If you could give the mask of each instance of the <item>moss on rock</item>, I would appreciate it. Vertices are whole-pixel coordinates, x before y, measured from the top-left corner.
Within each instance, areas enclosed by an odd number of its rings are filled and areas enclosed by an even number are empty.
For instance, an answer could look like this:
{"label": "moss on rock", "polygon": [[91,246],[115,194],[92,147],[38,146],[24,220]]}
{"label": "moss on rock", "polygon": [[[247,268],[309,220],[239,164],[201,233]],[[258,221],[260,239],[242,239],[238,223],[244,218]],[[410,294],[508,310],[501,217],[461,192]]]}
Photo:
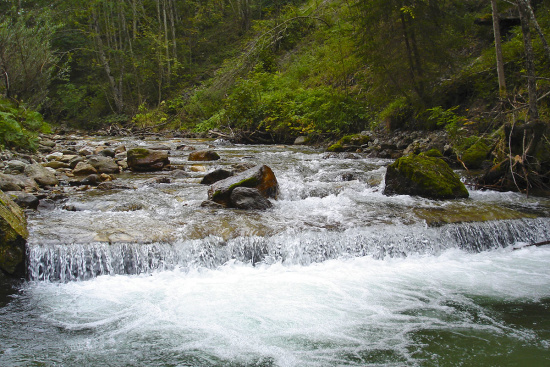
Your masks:
{"label": "moss on rock", "polygon": [[483,162],[486,160],[490,153],[490,148],[483,140],[479,140],[465,151],[462,156],[462,160],[466,166],[470,169],[474,169],[481,168]]}
{"label": "moss on rock", "polygon": [[336,143],[328,147],[327,151],[330,152],[343,152],[343,150],[344,150],[342,145],[338,143]]}
{"label": "moss on rock", "polygon": [[15,274],[24,272],[23,268],[25,255],[25,245],[28,235],[26,219],[23,210],[5,194],[0,190],[0,269],[9,274]]}
{"label": "moss on rock", "polygon": [[335,152],[354,151],[361,147],[363,145],[367,144],[370,140],[370,136],[366,135],[358,134],[349,135],[342,137],[339,141],[332,145],[328,147],[327,151],[331,152]]}
{"label": "moss on rock", "polygon": [[434,148],[431,149],[425,152],[421,153],[423,155],[428,157],[441,158],[443,157],[443,155],[438,149]]}
{"label": "moss on rock", "polygon": [[408,155],[400,158],[388,167],[385,179],[386,185],[384,192],[385,195],[411,195],[437,199],[467,198],[469,194],[466,188],[459,178],[445,162],[438,158],[430,157],[423,155]]}

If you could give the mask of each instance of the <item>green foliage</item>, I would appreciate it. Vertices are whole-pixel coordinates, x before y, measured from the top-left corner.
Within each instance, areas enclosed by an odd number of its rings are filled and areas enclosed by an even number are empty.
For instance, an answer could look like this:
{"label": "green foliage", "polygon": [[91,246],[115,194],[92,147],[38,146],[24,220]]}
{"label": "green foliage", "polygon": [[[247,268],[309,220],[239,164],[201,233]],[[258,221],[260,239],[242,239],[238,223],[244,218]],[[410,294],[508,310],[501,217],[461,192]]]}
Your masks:
{"label": "green foliage", "polygon": [[0,97],[0,147],[19,148],[29,150],[35,150],[38,146],[38,133],[50,133],[49,125],[43,121],[41,114],[35,111],[27,109],[23,106],[18,106],[6,99]]}
{"label": "green foliage", "polygon": [[161,124],[165,124],[169,118],[163,110],[163,107],[165,107],[165,103],[164,100],[161,104],[160,108],[154,109],[148,109],[145,104],[141,104],[138,109],[138,113],[134,115],[132,120],[136,126],[142,128],[149,127]]}
{"label": "green foliage", "polygon": [[388,131],[392,131],[398,129],[407,128],[411,128],[414,124],[414,119],[415,113],[413,108],[411,104],[406,98],[402,97],[396,99],[390,103],[379,113],[378,117],[379,121],[384,122],[385,126]]}
{"label": "green foliage", "polygon": [[0,13],[0,94],[25,102],[30,108],[38,108],[45,101],[48,90],[49,84],[56,71],[59,72],[58,65],[59,58],[50,47],[51,40],[58,27],[52,20],[51,12],[47,9],[40,11],[16,11],[12,8],[10,12]]}
{"label": "green foliage", "polygon": [[249,79],[240,79],[225,101],[225,117],[233,127],[249,130],[259,130],[292,136],[327,133],[336,135],[353,130],[365,125],[367,114],[366,108],[362,103],[339,91],[326,86],[320,86],[313,88],[304,88],[297,85],[290,79],[278,74],[269,74],[257,70]]}

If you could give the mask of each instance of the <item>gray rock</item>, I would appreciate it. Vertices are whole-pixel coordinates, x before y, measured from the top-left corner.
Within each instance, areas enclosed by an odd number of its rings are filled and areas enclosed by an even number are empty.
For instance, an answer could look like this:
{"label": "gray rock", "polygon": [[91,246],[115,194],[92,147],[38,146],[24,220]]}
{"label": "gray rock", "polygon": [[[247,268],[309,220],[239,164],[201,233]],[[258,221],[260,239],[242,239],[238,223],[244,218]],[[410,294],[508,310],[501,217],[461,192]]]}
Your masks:
{"label": "gray rock", "polygon": [[39,144],[43,146],[52,148],[56,146],[56,144],[53,140],[46,138],[41,138],[39,142]]}
{"label": "gray rock", "polygon": [[101,184],[101,179],[99,175],[95,174],[91,174],[80,181],[81,186],[82,185],[86,185],[95,186],[99,185],[100,182]]}
{"label": "gray rock", "polygon": [[181,169],[177,169],[172,172],[172,176],[175,178],[185,178],[189,176],[189,174],[183,170]]}
{"label": "gray rock", "polygon": [[38,186],[34,180],[26,176],[20,175],[15,175],[1,174],[0,172],[0,190],[5,191],[19,191],[23,190],[34,191],[38,190]]}
{"label": "gray rock", "polygon": [[24,209],[37,209],[40,201],[38,197],[32,194],[24,192],[18,191],[5,193],[10,196],[17,205]]}
{"label": "gray rock", "polygon": [[296,138],[294,142],[294,145],[302,145],[307,143],[308,139],[308,138],[304,136],[300,136]]}
{"label": "gray rock", "polygon": [[115,156],[115,151],[113,149],[109,148],[106,148],[98,152],[98,155],[108,157],[114,158]]}
{"label": "gray rock", "polygon": [[255,188],[242,187],[238,187],[231,191],[230,199],[231,201],[231,206],[235,208],[247,210],[265,210],[271,208],[272,206],[271,202],[267,198],[263,197],[259,190]]}
{"label": "gray rock", "polygon": [[11,160],[6,163],[7,167],[9,170],[22,173],[27,165],[29,164],[18,160]]}
{"label": "gray rock", "polygon": [[24,173],[31,178],[40,186],[56,186],[59,182],[54,173],[50,171],[45,167],[37,163],[26,165]]}
{"label": "gray rock", "polygon": [[85,158],[81,156],[75,156],[75,157],[71,159],[68,163],[69,163],[70,168],[75,169],[78,164],[78,163],[86,161],[85,160]]}
{"label": "gray rock", "polygon": [[92,165],[96,169],[98,173],[116,173],[120,172],[120,168],[113,158],[109,157],[102,156],[96,155],[98,156],[93,156],[88,158],[88,163]]}

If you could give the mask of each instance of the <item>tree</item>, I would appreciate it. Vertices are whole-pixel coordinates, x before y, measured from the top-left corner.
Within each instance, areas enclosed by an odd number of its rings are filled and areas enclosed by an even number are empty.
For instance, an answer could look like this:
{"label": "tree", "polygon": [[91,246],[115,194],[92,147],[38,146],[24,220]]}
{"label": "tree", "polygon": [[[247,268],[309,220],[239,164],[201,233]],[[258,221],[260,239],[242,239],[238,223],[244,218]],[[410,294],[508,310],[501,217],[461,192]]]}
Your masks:
{"label": "tree", "polygon": [[504,63],[503,59],[502,50],[500,28],[500,17],[498,11],[497,4],[496,0],[491,0],[492,13],[493,27],[496,57],[497,66],[497,70],[499,85],[499,93],[502,98],[506,95],[506,83],[504,71]]}
{"label": "tree", "polygon": [[357,1],[355,6],[358,10],[358,45],[366,64],[378,80],[374,80],[381,93],[386,95],[401,96],[409,100],[415,100],[425,106],[430,104],[431,92],[436,80],[442,76],[451,73],[465,55],[458,52],[467,40],[468,25],[467,12],[463,1],[391,0],[374,0],[370,1]]}
{"label": "tree", "polygon": [[5,14],[0,19],[0,92],[8,98],[25,101],[29,107],[36,108],[44,101],[59,58],[50,47],[52,37],[57,28],[52,22],[50,14],[46,9],[40,12],[19,13],[12,18]]}

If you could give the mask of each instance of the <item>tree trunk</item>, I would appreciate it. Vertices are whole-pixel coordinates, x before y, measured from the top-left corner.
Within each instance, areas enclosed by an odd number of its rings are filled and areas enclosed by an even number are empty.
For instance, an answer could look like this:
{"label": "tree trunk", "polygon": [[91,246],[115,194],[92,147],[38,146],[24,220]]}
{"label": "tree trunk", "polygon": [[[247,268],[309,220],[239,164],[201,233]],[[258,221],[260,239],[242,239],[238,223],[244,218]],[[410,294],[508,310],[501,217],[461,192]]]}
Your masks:
{"label": "tree trunk", "polygon": [[532,8],[530,4],[529,0],[519,0],[524,2],[527,11],[531,18],[531,21],[537,32],[540,38],[547,57],[550,62],[550,47],[541,28],[536,19],[536,17]]}
{"label": "tree trunk", "polygon": [[497,65],[497,70],[499,86],[499,93],[501,98],[506,97],[506,84],[504,70],[504,65],[502,51],[501,43],[500,24],[500,18],[498,12],[496,0],[491,0],[492,10],[493,27],[495,42],[496,59]]}
{"label": "tree trunk", "polygon": [[108,78],[109,83],[113,96],[117,113],[121,114],[124,110],[124,106],[122,93],[122,89],[117,86],[115,79],[112,74],[110,65],[105,53],[102,39],[101,38],[101,32],[96,13],[93,11],[93,21],[97,46],[97,51],[100,61],[103,66]]}
{"label": "tree trunk", "polygon": [[518,0],[518,6],[521,22],[521,26],[525,51],[525,58],[527,75],[528,85],[529,109],[529,119],[531,122],[535,122],[539,120],[537,104],[537,94],[536,81],[534,57],[534,53],[532,45],[530,27],[530,15],[524,0]]}

